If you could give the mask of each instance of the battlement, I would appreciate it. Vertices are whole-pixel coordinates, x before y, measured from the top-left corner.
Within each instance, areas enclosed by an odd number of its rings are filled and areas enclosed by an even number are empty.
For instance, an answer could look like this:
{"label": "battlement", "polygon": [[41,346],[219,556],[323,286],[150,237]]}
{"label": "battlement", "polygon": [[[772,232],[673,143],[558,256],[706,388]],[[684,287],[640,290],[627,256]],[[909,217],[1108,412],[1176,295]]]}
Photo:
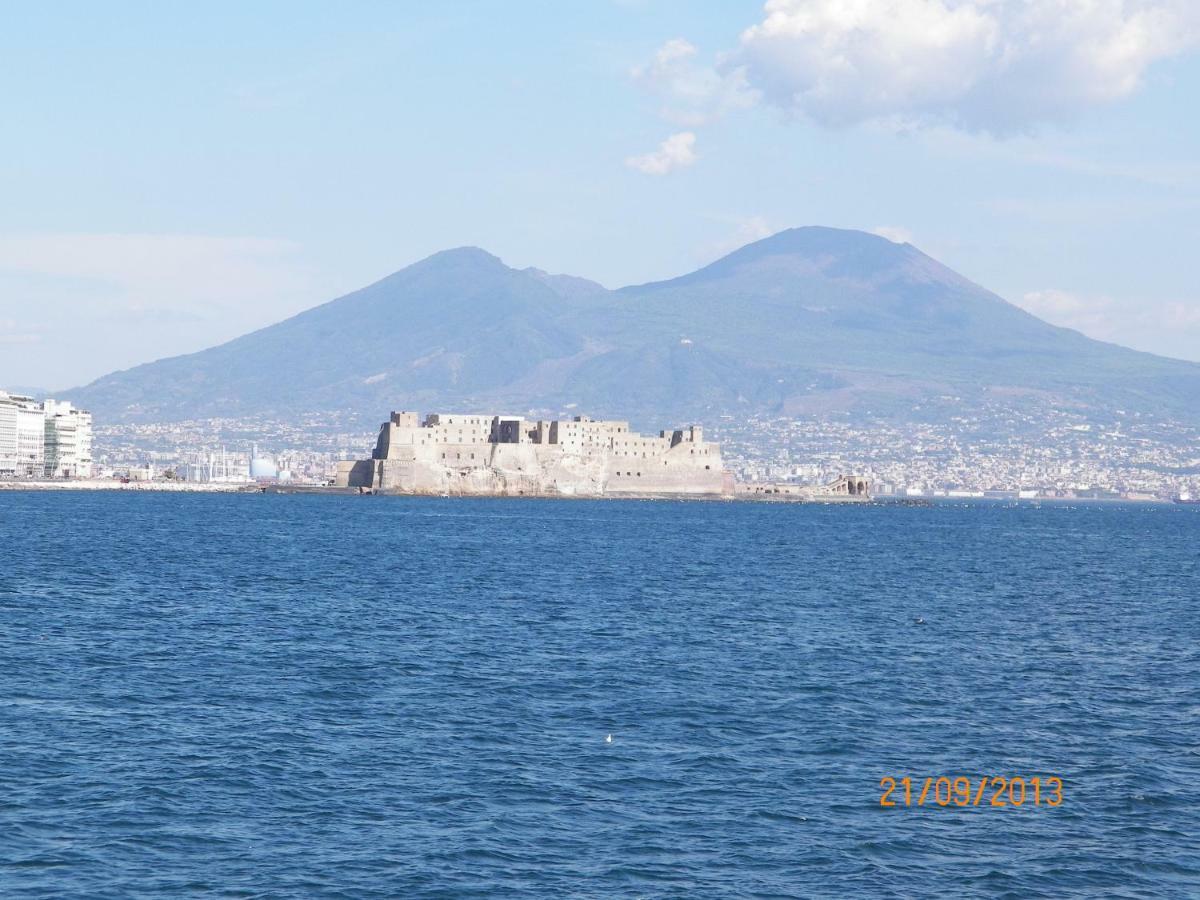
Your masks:
{"label": "battlement", "polygon": [[416,492],[451,489],[457,482],[465,493],[506,493],[514,480],[527,485],[531,493],[599,494],[606,493],[721,493],[724,484],[719,445],[704,441],[701,425],[661,432],[656,436],[639,434],[624,420],[596,420],[581,414],[569,420],[527,420],[520,416],[493,414],[430,413],[422,420],[414,411],[394,411],[381,427],[371,459],[344,466],[339,479],[348,485]]}

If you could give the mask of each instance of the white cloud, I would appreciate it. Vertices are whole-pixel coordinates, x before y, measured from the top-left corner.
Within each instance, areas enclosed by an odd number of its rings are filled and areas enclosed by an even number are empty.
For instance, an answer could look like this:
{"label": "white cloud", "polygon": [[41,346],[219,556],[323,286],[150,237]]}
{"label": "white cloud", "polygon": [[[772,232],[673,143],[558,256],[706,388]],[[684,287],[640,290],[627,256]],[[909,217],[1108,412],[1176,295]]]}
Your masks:
{"label": "white cloud", "polygon": [[279,290],[281,270],[294,269],[296,246],[290,242],[268,239],[178,235],[110,234],[43,234],[35,235],[0,236],[0,273],[78,279],[103,284],[123,296],[125,309],[238,307],[248,297]]}
{"label": "white cloud", "polygon": [[1054,289],[1026,293],[1019,305],[1035,315],[1051,320],[1077,320],[1086,315],[1100,313],[1112,306],[1112,300],[1103,297],[1086,299],[1073,293]]}
{"label": "white cloud", "polygon": [[732,231],[719,239],[707,243],[701,246],[697,255],[698,264],[706,264],[716,258],[721,257],[744,246],[777,233],[780,229],[772,226],[765,216],[758,215],[730,216],[714,217],[725,225],[732,226]]}
{"label": "white cloud", "polygon": [[25,344],[38,342],[41,338],[39,334],[21,331],[20,323],[14,319],[0,319],[0,344]]}
{"label": "white cloud", "polygon": [[290,242],[270,239],[187,235],[113,234],[0,235],[0,342],[8,346],[0,358],[0,382],[40,383],[55,387],[77,384],[116,368],[210,346],[299,311],[315,299],[311,273],[298,257],[298,247]]}
{"label": "white cloud", "polygon": [[768,0],[763,20],[742,33],[740,47],[718,66],[727,75],[733,72],[771,104],[826,125],[841,126],[872,120],[907,126],[947,123],[968,129],[1010,134],[1043,122],[1068,118],[1088,108],[1127,98],[1141,86],[1148,66],[1200,44],[1200,4],[1193,0]]}
{"label": "white cloud", "polygon": [[693,132],[682,132],[672,135],[662,142],[657,150],[640,156],[633,156],[626,159],[626,165],[645,174],[654,175],[664,175],[676,169],[692,165],[698,159],[693,149],[697,138]]}
{"label": "white cloud", "polygon": [[870,230],[872,233],[898,244],[913,243],[914,237],[911,231],[899,226],[882,225]]}
{"label": "white cloud", "polygon": [[735,69],[722,73],[710,65],[699,64],[696,60],[698,49],[685,39],[677,38],[668,41],[658,50],[650,63],[635,67],[631,72],[633,82],[663,99],[662,116],[667,120],[683,126],[694,127],[708,123],[732,110],[753,106],[757,101],[757,94],[746,86],[741,69]]}
{"label": "white cloud", "polygon": [[40,342],[41,336],[36,334],[28,333],[13,333],[0,330],[0,344],[6,345],[27,344],[32,344]]}
{"label": "white cloud", "polygon": [[1200,361],[1200,302],[1119,300],[1105,296],[1088,296],[1056,289],[1027,292],[1017,304],[1029,312],[1053,324],[1073,329],[1093,338],[1152,352]]}

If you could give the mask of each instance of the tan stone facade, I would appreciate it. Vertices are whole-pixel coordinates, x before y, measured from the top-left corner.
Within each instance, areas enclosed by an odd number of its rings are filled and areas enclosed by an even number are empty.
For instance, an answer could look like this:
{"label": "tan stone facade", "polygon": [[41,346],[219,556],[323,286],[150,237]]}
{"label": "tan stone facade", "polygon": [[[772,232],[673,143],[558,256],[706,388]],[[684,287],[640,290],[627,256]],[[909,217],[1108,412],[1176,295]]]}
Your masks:
{"label": "tan stone facade", "polygon": [[808,502],[853,501],[871,501],[871,487],[869,479],[862,475],[842,475],[832,482],[822,485],[807,485],[792,483],[741,483],[736,485],[736,493],[739,497],[755,499],[784,500],[796,500]]}
{"label": "tan stone facade", "polygon": [[718,495],[731,492],[732,484],[723,469],[719,445],[704,440],[701,426],[662,432],[656,437],[632,432],[627,421],[597,421],[581,415],[569,421],[537,420],[495,415],[429,414],[422,423],[415,412],[394,412],[382,427],[371,459],[339,463],[337,485],[401,493],[442,494],[595,496],[606,495]]}

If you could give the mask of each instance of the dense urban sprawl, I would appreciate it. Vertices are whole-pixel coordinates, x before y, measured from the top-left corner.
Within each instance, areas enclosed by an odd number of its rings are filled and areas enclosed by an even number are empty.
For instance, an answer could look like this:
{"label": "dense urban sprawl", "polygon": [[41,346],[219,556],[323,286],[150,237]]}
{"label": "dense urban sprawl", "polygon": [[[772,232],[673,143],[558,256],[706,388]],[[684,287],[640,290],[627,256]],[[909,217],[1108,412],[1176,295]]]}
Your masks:
{"label": "dense urban sprawl", "polygon": [[1116,415],[1108,422],[1091,421],[1080,414],[1045,408],[1026,413],[1004,405],[937,423],[903,424],[861,421],[848,417],[815,420],[753,416],[741,421],[724,418],[711,429],[713,439],[721,442],[723,461],[741,480],[820,482],[850,471],[869,476],[876,494],[964,495],[1023,491],[1045,497],[1125,497],[1167,499],[1200,493],[1200,432],[1179,423],[1151,421],[1142,417]]}
{"label": "dense urban sprawl", "polygon": [[[942,416],[938,421],[903,423],[833,414],[819,418],[751,415],[741,419],[725,416],[708,423],[709,435],[721,444],[724,464],[740,482],[819,485],[848,473],[867,476],[876,495],[939,496],[1019,495],[1028,497],[1166,499],[1200,496],[1200,430],[1183,424],[1116,412],[1105,418],[1044,404],[1030,409],[999,402],[969,415]],[[215,418],[172,423],[95,425],[93,452],[91,416],[66,404],[0,393],[0,477],[95,477],[138,480],[245,481],[261,476],[319,485],[332,480],[339,460],[359,458],[373,445],[375,434],[351,414],[316,413],[282,421],[267,417]]]}

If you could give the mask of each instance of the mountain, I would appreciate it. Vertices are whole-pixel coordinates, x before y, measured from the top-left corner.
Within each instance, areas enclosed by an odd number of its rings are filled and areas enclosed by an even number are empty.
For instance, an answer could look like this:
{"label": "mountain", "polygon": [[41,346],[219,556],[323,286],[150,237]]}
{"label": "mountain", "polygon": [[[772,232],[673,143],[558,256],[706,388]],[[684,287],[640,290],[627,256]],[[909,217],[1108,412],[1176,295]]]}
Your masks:
{"label": "mountain", "polygon": [[104,421],[168,421],[210,416],[279,418],[331,411],[352,412],[371,424],[393,409],[507,411],[551,415],[575,411],[629,418],[643,427],[732,413],[820,414],[845,411],[903,418],[929,402],[960,413],[993,399],[1050,403],[1098,413],[1121,409],[1194,422],[1200,419],[1200,365],[1128,350],[1049,325],[952,271],[913,247],[857,231],[810,227],[782,231],[682,277],[610,291],[585,279],[512,268],[477,247],[444,251],[348,295],[212,349],[119,371],[66,394]]}

